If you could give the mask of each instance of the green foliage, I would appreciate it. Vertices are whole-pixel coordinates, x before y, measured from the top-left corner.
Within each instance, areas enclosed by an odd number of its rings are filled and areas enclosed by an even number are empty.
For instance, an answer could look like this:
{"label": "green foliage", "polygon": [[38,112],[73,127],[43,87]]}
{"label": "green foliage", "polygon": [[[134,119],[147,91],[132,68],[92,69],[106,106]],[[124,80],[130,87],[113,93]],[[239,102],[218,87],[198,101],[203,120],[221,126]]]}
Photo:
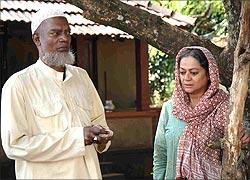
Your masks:
{"label": "green foliage", "polygon": [[182,13],[182,14],[197,18],[195,26],[190,28],[189,31],[198,35],[202,36],[206,38],[211,39],[216,36],[223,36],[223,37],[227,36],[227,21],[225,12],[224,7],[222,1],[216,0],[218,1],[200,0],[181,0],[183,1],[174,0],[164,1],[156,0],[151,3],[155,3],[172,10],[178,12]]}
{"label": "green foliage", "polygon": [[209,1],[191,0],[193,1],[188,0],[186,5],[181,11],[183,14],[195,17],[197,17],[196,25],[192,30],[192,32],[202,36],[207,37],[210,39],[214,37],[215,36],[226,36],[227,34],[227,28],[226,30],[227,24],[226,16],[223,5],[221,1]]}
{"label": "green foliage", "polygon": [[155,48],[151,46],[150,47],[149,70],[149,81],[151,97],[151,101],[153,105],[157,107],[162,105],[163,102],[170,98],[173,90],[174,84],[174,59],[169,57],[168,55]]}

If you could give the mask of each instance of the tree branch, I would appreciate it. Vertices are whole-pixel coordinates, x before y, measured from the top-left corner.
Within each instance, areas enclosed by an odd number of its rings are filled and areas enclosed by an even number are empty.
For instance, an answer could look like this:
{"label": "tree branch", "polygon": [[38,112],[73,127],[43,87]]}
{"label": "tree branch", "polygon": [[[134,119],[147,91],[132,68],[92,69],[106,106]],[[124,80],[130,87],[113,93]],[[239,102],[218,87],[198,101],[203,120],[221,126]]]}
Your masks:
{"label": "tree branch", "polygon": [[119,0],[65,0],[68,2],[73,4],[77,6],[83,10],[83,16],[86,18],[104,25],[108,25],[122,30],[132,35],[137,38],[143,39],[150,44],[155,47],[163,51],[172,56],[175,56],[180,49],[184,46],[188,46],[195,45],[203,46],[207,48],[218,58],[220,53],[222,49],[212,43],[208,40],[202,39],[199,37],[174,26],[171,25],[164,21],[158,16],[147,12],[138,8],[123,3]]}
{"label": "tree branch", "polygon": [[192,29],[192,33],[195,33],[198,28],[205,22],[203,21],[207,21],[207,20],[211,15],[211,4],[209,1],[209,3],[206,8],[206,9],[203,14],[195,16],[197,18],[194,28]]}

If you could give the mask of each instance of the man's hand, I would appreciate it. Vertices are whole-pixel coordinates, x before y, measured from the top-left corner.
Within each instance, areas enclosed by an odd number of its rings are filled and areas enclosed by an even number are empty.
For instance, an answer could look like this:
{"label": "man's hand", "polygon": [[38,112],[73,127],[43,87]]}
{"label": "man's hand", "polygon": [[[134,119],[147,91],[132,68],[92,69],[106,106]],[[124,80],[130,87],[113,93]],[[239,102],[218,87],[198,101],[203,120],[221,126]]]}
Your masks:
{"label": "man's hand", "polygon": [[84,127],[84,135],[85,145],[90,145],[95,141],[98,139],[98,135],[101,134],[105,134],[106,132],[105,130],[102,126],[98,125],[92,125],[94,126],[90,126]]}
{"label": "man's hand", "polygon": [[112,139],[113,135],[113,131],[112,131],[109,129],[105,129],[105,133],[103,134],[99,134],[99,136],[97,138],[97,144],[105,144],[110,140]]}
{"label": "man's hand", "polygon": [[113,131],[104,128],[100,125],[92,125],[94,126],[90,126],[84,127],[84,135],[85,145],[91,145],[92,143],[101,144],[106,144],[113,136]]}

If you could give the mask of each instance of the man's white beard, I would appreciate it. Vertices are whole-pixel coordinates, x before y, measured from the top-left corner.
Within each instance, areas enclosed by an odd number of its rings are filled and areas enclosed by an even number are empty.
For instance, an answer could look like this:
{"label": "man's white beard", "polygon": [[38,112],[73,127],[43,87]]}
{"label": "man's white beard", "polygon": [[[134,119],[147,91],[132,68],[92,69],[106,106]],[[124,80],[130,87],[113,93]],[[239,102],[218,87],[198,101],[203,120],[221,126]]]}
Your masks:
{"label": "man's white beard", "polygon": [[41,58],[41,60],[47,64],[47,65],[57,67],[65,66],[65,64],[74,64],[75,60],[75,58],[74,54],[70,51],[68,52],[49,52],[44,54]]}

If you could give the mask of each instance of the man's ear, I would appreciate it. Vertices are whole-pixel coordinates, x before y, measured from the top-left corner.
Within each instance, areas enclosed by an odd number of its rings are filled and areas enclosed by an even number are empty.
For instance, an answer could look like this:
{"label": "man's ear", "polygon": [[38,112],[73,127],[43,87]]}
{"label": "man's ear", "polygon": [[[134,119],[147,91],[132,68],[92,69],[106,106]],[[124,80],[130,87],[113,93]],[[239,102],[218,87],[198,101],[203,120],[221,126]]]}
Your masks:
{"label": "man's ear", "polygon": [[33,41],[36,45],[38,47],[41,45],[40,38],[38,34],[36,33],[35,32],[32,36]]}

